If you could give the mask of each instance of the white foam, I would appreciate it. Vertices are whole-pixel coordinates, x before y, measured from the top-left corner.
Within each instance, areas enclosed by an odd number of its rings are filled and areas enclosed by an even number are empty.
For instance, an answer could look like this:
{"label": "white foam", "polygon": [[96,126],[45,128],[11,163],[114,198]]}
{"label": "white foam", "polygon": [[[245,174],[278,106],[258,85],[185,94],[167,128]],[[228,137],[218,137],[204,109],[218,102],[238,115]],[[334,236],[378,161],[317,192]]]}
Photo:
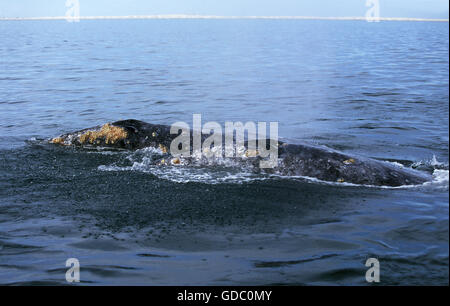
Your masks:
{"label": "white foam", "polygon": [[93,154],[110,155],[118,155],[126,153],[126,151],[103,151],[100,150],[96,151],[88,151],[85,153],[89,154]]}
{"label": "white foam", "polygon": [[128,171],[132,170],[131,167],[122,167],[115,165],[101,165],[96,168],[100,171]]}
{"label": "white foam", "polygon": [[387,161],[385,162],[395,166],[399,168],[404,168],[406,167],[402,164],[398,162],[392,161]]}
{"label": "white foam", "polygon": [[433,177],[432,181],[424,183],[422,186],[426,187],[429,189],[437,190],[442,191],[448,191],[449,189],[449,170],[434,169],[432,176]]}
{"label": "white foam", "polygon": [[238,169],[226,168],[219,169],[215,168],[203,168],[179,165],[156,165],[151,163],[148,158],[144,158],[142,162],[134,162],[132,166],[102,165],[98,166],[98,170],[103,171],[134,171],[152,174],[156,177],[178,183],[183,183],[196,182],[209,184],[232,183],[238,183],[249,182],[255,180],[261,180],[268,179],[268,176],[261,176],[248,172],[243,172]]}

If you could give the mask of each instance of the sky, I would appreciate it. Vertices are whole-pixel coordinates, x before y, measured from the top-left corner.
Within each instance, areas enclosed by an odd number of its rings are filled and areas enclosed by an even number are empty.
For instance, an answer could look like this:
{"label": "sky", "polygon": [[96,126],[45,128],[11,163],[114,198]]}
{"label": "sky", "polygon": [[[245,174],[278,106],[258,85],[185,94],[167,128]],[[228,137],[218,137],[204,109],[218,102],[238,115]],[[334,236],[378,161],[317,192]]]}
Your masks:
{"label": "sky", "polygon": [[[231,16],[306,16],[329,17],[346,17],[365,16],[367,9],[365,0],[237,0],[78,0],[80,4],[80,16],[111,16],[144,15],[185,14]],[[449,5],[448,0],[378,0],[380,4],[380,17],[435,18],[449,19]],[[66,0],[0,0],[0,17],[43,17],[64,16],[67,10]]]}

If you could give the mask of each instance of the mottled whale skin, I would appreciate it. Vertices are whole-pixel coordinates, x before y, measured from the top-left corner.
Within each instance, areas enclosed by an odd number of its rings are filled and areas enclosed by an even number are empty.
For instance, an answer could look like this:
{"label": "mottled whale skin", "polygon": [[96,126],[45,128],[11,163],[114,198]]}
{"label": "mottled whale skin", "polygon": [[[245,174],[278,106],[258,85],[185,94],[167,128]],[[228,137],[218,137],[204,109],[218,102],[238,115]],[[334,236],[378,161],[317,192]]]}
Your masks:
{"label": "mottled whale skin", "polygon": [[[315,178],[323,181],[349,183],[361,185],[390,186],[419,185],[431,180],[430,174],[412,169],[399,167],[386,162],[360,156],[353,156],[321,146],[305,144],[288,144],[278,140],[278,166],[272,169],[259,169],[259,171],[289,176],[299,176]],[[105,147],[132,150],[148,147],[161,148],[164,153],[169,154],[168,150],[173,139],[179,135],[170,133],[170,126],[166,125],[152,124],[137,120],[130,119],[119,121],[104,125],[65,134],[51,140],[52,143],[87,147]],[[107,132],[94,132],[103,130],[106,125]],[[202,135],[202,141],[208,136]],[[94,131],[92,135],[90,131]]]}

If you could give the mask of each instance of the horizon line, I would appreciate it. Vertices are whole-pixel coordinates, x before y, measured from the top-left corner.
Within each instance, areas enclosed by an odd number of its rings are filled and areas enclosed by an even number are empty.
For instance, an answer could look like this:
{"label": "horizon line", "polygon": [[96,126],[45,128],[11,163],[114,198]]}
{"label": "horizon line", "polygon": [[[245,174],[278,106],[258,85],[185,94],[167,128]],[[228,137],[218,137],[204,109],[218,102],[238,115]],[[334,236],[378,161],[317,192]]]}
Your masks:
{"label": "horizon line", "polygon": [[[64,16],[32,17],[0,17],[0,21],[29,20],[66,20],[70,21],[79,20],[91,20],[114,19],[287,19],[310,20],[360,20],[364,21],[369,20],[365,17],[360,16],[348,17],[330,17],[308,16],[230,16],[208,15],[195,15],[173,14],[169,14],[167,15],[137,15],[115,16],[90,16],[68,17]],[[419,21],[442,22],[449,22],[449,19],[427,18],[396,17],[381,17],[375,18],[373,17],[369,19],[372,21],[380,20],[378,21]]]}

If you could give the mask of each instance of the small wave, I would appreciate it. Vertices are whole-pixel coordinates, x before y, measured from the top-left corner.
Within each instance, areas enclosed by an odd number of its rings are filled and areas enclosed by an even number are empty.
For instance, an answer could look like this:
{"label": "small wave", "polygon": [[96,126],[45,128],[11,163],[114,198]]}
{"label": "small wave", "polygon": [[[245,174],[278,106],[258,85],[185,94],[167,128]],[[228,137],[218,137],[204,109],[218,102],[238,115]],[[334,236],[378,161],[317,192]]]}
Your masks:
{"label": "small wave", "polygon": [[438,161],[435,155],[430,159],[428,160],[423,160],[416,162],[411,165],[412,168],[432,172],[437,169],[440,170],[449,170],[449,164],[447,163]]}

